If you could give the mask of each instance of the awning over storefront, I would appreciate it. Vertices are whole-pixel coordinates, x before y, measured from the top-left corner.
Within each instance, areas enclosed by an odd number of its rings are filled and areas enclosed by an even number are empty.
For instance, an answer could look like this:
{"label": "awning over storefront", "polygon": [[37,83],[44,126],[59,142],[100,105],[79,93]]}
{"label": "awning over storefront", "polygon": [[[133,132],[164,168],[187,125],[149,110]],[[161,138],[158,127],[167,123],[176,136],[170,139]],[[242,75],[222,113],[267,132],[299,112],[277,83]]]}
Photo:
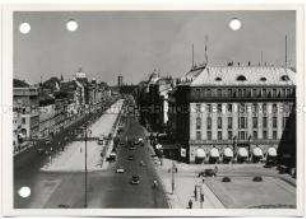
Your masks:
{"label": "awning over storefront", "polygon": [[275,148],[274,147],[270,147],[268,150],[268,156],[272,157],[276,157],[277,156],[277,152]]}
{"label": "awning over storefront", "polygon": [[238,156],[243,157],[248,157],[248,152],[246,148],[242,147],[238,149]]}
{"label": "awning over storefront", "polygon": [[219,157],[219,150],[216,148],[212,148],[210,151],[210,157],[216,158]]}
{"label": "awning over storefront", "polygon": [[224,156],[227,157],[232,158],[233,156],[233,150],[230,148],[228,147],[224,149]]}
{"label": "awning over storefront", "polygon": [[202,158],[202,159],[206,157],[206,153],[205,153],[204,149],[198,148],[196,151],[196,157],[198,158]]}
{"label": "awning over storefront", "polygon": [[254,148],[253,148],[252,152],[253,156],[260,157],[264,156],[263,155],[263,153],[261,149],[262,148],[256,147]]}

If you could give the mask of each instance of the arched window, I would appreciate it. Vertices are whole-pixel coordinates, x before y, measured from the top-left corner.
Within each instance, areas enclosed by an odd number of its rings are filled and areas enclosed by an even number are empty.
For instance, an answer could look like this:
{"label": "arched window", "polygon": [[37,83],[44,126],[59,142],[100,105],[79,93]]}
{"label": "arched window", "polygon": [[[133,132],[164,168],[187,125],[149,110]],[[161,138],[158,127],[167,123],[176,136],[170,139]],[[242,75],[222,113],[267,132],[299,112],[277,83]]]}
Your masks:
{"label": "arched window", "polygon": [[246,81],[247,80],[245,76],[244,75],[240,75],[237,77],[237,81]]}
{"label": "arched window", "polygon": [[289,81],[290,79],[288,75],[282,75],[281,78],[282,81]]}

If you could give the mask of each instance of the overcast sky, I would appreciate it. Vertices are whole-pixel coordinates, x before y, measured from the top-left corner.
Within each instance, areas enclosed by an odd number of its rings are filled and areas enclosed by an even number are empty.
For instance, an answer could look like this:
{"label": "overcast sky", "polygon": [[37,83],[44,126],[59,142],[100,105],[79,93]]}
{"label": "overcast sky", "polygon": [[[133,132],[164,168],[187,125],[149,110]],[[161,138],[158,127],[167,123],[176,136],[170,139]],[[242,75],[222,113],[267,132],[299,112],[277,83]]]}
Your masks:
{"label": "overcast sky", "polygon": [[[14,14],[14,73],[16,78],[23,79],[31,83],[38,83],[42,77],[44,81],[51,76],[58,76],[63,75],[65,79],[72,79],[80,65],[89,78],[95,77],[111,84],[115,83],[118,74],[122,74],[126,82],[138,83],[155,68],[159,68],[162,75],[181,76],[191,68],[191,44],[195,45],[195,62],[202,62],[204,58],[204,52],[205,36],[208,35],[208,53],[210,64],[219,65],[228,61],[240,62],[245,63],[249,61],[258,64],[262,50],[264,62],[283,66],[285,53],[285,35],[288,35],[289,62],[295,67],[295,11],[221,11],[217,12],[209,11],[143,12],[115,12],[18,12]],[[233,32],[228,26],[228,22],[235,17],[242,20],[242,29]],[[70,19],[75,19],[80,27],[74,32],[67,31],[65,24]],[[18,25],[27,21],[31,26],[31,32],[25,35],[18,32]]]}

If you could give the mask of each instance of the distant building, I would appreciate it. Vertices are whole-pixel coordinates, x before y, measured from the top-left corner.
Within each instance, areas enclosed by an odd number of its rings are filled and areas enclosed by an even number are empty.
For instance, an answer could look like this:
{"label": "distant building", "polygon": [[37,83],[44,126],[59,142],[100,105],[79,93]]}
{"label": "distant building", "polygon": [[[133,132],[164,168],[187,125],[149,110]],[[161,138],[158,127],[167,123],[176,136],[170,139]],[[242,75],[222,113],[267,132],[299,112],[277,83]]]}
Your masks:
{"label": "distant building", "polygon": [[55,104],[51,104],[45,106],[39,107],[39,126],[40,138],[46,138],[50,136],[54,136],[52,135],[55,134],[56,130],[55,129],[55,119],[54,119],[56,115]]}
{"label": "distant building", "polygon": [[123,79],[124,79],[122,75],[119,75],[117,81],[117,85],[120,87],[124,85],[124,83]]}
{"label": "distant building", "polygon": [[56,96],[58,99],[62,99],[67,98],[69,101],[69,103],[74,103],[75,109],[78,113],[82,113],[84,111],[85,105],[85,89],[83,85],[77,80],[73,80],[71,81],[70,81],[63,83],[62,84],[60,92],[56,94]]}
{"label": "distant building", "polygon": [[168,94],[172,89],[175,86],[174,81],[171,77],[159,77],[159,74],[155,71],[149,76],[148,80],[141,84],[140,87],[141,91],[139,93],[138,99],[137,101],[140,108],[140,120],[143,125],[147,126],[151,131],[158,132],[164,132],[166,128],[168,121]]}
{"label": "distant building", "polygon": [[14,79],[13,96],[13,116],[14,114],[13,123],[13,137],[14,151],[22,149],[25,145],[27,140],[30,140],[39,136],[39,120],[38,107],[39,103],[38,96],[38,88],[31,86],[20,80]]}
{"label": "distant building", "polygon": [[18,111],[23,113],[32,111],[33,110],[37,109],[38,105],[38,89],[35,87],[14,87],[13,90],[13,103],[14,111]]}
{"label": "distant building", "polygon": [[290,113],[294,110],[296,83],[296,73],[289,69],[285,69],[280,67],[254,66],[232,66],[221,67],[203,66],[198,68],[194,68],[187,73],[181,78],[181,82],[170,95],[169,123],[171,128],[171,134],[180,146],[181,151],[186,151],[186,157],[183,158],[188,162],[195,162],[200,163],[219,159],[225,150],[233,152],[234,156],[255,156],[254,151],[266,155],[269,148],[278,148],[278,144],[287,140],[282,138]]}

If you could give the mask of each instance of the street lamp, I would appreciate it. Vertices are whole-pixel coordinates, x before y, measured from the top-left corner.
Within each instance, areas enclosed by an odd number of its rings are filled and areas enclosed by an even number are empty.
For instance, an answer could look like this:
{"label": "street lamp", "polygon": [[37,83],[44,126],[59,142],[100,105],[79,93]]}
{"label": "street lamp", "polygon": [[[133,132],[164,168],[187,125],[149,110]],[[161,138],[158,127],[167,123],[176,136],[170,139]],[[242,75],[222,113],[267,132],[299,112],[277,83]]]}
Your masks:
{"label": "street lamp", "polygon": [[87,188],[88,180],[88,176],[87,159],[87,145],[88,137],[92,132],[87,125],[84,125],[84,133],[85,149],[85,154],[84,171],[84,208],[87,208],[88,204],[88,192]]}

